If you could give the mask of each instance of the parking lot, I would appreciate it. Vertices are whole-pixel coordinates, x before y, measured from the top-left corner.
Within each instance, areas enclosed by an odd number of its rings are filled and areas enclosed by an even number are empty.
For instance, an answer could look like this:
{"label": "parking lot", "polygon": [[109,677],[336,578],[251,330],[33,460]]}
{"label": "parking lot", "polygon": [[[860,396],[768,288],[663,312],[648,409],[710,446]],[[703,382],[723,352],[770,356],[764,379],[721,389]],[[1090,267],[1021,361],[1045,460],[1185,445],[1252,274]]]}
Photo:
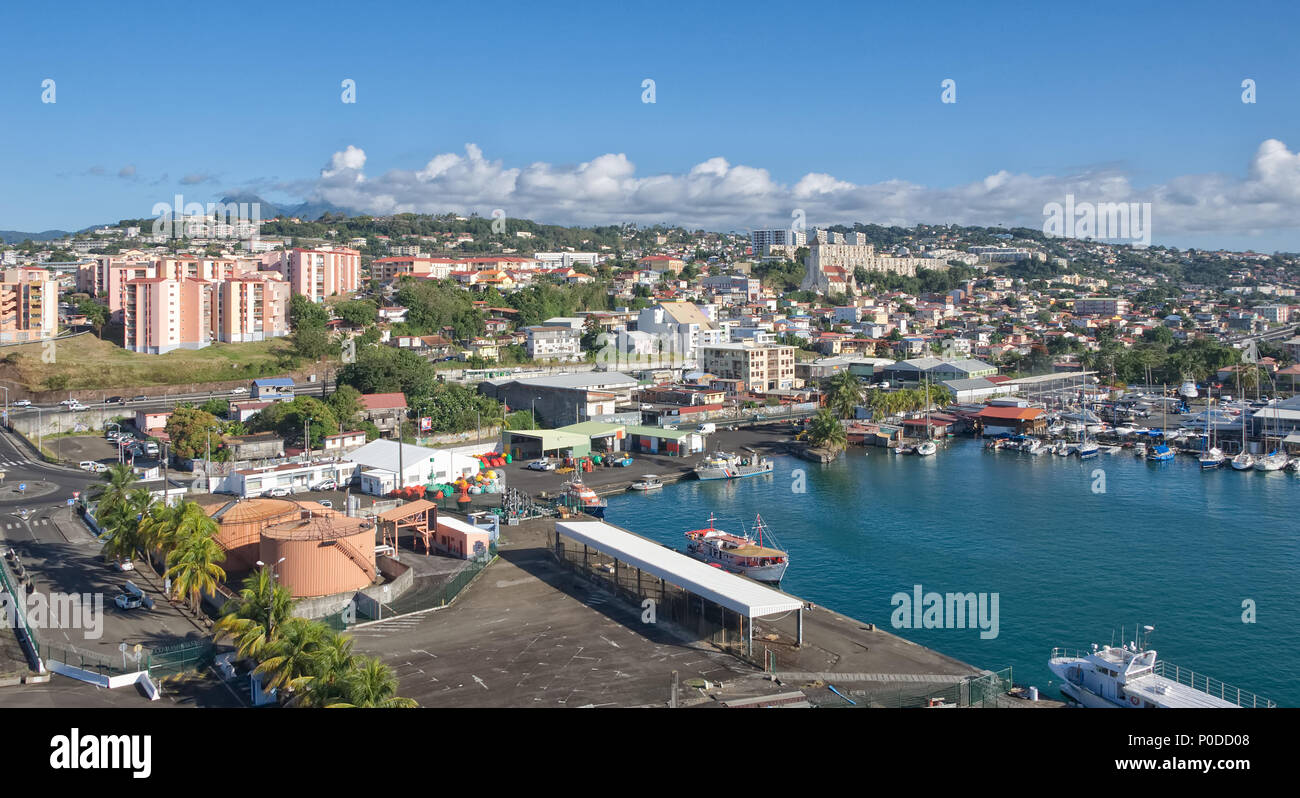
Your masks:
{"label": "parking lot", "polygon": [[[92,658],[105,658],[123,667],[121,644],[149,649],[204,637],[198,628],[162,595],[162,580],[139,562],[134,572],[121,572],[103,561],[99,545],[83,522],[67,507],[52,509],[44,507],[24,518],[19,514],[0,515],[0,532],[6,549],[12,546],[32,579],[36,591],[48,597],[54,594],[89,595],[93,612],[34,630],[41,642],[63,651],[71,649],[89,652]],[[120,609],[114,600],[129,579],[154,601],[153,609]]]}

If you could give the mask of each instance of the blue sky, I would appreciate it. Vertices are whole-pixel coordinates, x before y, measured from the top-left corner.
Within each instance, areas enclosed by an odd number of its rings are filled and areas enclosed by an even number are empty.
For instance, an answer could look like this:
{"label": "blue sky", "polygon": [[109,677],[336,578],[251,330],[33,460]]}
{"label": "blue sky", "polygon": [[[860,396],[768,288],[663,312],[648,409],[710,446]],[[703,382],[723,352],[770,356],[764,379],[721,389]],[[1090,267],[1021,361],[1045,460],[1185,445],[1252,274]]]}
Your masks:
{"label": "blue sky", "polygon": [[[809,223],[905,221],[1036,224],[1043,201],[1063,194],[1156,201],[1156,242],[1300,250],[1291,153],[1300,151],[1300,85],[1293,56],[1298,9],[1288,4],[1161,3],[1132,7],[1061,4],[726,3],[499,4],[395,3],[230,4],[202,7],[75,3],[15,6],[5,17],[0,96],[7,113],[0,135],[7,166],[0,202],[0,229],[76,228],[149,212],[178,192],[203,202],[243,188],[280,202],[317,198],[365,204],[368,209],[491,209],[553,222],[670,221],[728,229],[785,224],[792,208],[807,207]],[[321,177],[332,156],[350,146],[364,152],[364,166]],[[435,176],[416,177],[436,155],[456,153],[462,160]],[[809,173],[832,177],[834,190],[796,188]],[[657,195],[644,181],[657,176],[683,179]],[[357,81],[357,103],[339,101],[345,77]],[[957,103],[940,103],[942,79],[957,83]],[[1257,81],[1258,102],[1240,102],[1244,78]],[[40,102],[44,78],[56,80],[57,103]],[[982,181],[1003,171],[1015,179],[990,192]],[[1260,145],[1272,139],[1286,146],[1261,163]],[[655,80],[656,103],[641,102],[644,78]],[[691,181],[684,178],[709,159],[725,159]],[[627,162],[583,169],[607,153]],[[1160,198],[1182,197],[1162,210]]]}

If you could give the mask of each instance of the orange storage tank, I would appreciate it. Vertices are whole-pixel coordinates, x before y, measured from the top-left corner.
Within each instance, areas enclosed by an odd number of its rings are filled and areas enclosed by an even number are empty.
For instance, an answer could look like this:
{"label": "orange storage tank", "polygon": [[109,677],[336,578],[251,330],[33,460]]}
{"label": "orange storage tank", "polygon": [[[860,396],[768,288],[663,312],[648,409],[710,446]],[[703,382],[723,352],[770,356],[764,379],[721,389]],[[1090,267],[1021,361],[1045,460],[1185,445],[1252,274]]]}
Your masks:
{"label": "orange storage tank", "polygon": [[274,563],[278,581],[288,589],[294,598],[318,597],[356,590],[372,585],[377,575],[375,561],[376,530],[369,520],[333,513],[312,515],[269,526],[261,534],[260,559],[267,563]]}
{"label": "orange storage tank", "polygon": [[227,557],[222,566],[228,573],[238,573],[253,569],[260,556],[260,533],[268,526],[296,518],[301,514],[298,506],[293,502],[276,499],[257,498],[246,500],[233,500],[206,506],[204,511],[218,523],[217,543],[227,552]]}

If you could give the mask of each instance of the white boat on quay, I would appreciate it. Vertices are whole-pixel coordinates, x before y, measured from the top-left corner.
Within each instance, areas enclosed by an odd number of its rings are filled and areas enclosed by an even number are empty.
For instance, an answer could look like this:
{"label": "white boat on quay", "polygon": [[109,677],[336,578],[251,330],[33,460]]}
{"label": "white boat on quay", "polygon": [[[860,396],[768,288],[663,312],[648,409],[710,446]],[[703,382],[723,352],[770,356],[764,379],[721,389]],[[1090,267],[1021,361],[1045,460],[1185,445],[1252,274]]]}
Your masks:
{"label": "white boat on quay", "polygon": [[1141,641],[1134,641],[1118,647],[1093,644],[1089,652],[1054,647],[1049,658],[1049,667],[1061,680],[1061,692],[1072,702],[1085,707],[1100,708],[1271,708],[1277,706],[1274,702],[1158,659],[1156,651],[1147,646],[1153,627],[1145,625]]}

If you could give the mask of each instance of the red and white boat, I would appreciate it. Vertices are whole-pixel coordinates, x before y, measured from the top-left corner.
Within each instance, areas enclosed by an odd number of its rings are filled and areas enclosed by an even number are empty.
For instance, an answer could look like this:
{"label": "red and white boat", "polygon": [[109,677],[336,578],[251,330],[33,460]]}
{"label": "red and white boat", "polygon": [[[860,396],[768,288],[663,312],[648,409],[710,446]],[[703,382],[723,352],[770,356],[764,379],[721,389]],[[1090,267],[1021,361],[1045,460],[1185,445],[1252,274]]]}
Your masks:
{"label": "red and white boat", "polygon": [[763,582],[779,583],[789,563],[788,552],[763,545],[763,534],[768,532],[760,517],[756,518],[755,528],[758,538],[747,535],[736,535],[714,528],[714,518],[711,514],[708,528],[689,531],[685,533],[689,541],[686,549],[688,554],[713,566]]}

